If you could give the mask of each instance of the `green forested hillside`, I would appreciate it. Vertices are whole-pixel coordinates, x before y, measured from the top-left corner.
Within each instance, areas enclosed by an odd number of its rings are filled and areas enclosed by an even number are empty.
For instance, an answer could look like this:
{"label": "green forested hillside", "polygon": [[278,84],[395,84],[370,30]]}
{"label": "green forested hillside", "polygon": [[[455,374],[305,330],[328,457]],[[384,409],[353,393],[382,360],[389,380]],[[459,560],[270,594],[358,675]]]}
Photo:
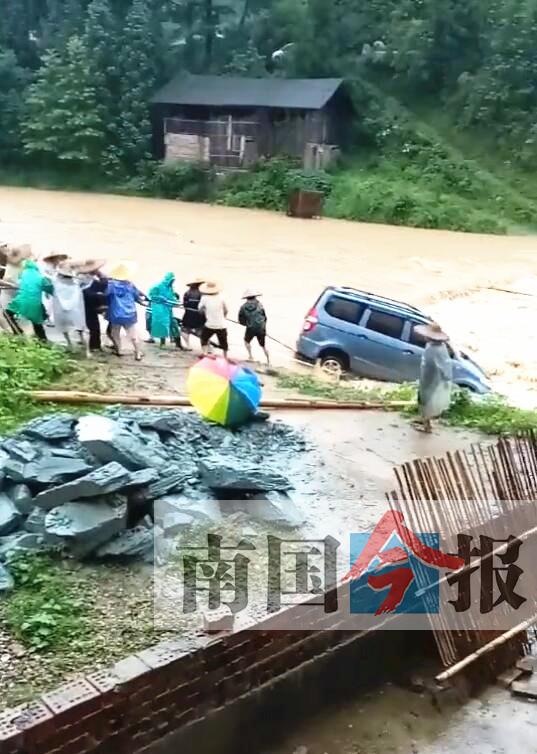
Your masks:
{"label": "green forested hillside", "polygon": [[[232,0],[9,0],[0,17],[0,180],[110,188],[252,206],[279,207],[290,181],[321,182],[327,194],[326,213],[339,217],[468,230],[532,231],[537,194],[532,175],[537,162],[537,57],[534,50],[537,33],[537,0]],[[330,176],[303,176],[292,166],[272,165],[217,187],[197,169],[178,166],[171,176],[149,163],[149,97],[168,77],[180,70],[270,76],[344,76],[349,82],[356,108],[351,147],[341,168]]]}

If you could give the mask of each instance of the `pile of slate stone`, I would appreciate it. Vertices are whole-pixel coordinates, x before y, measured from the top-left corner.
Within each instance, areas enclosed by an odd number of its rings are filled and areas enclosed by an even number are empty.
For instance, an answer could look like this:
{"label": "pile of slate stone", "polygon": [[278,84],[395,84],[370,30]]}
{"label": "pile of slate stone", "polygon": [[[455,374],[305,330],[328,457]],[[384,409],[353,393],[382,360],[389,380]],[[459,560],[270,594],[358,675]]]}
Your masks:
{"label": "pile of slate stone", "polygon": [[208,423],[188,412],[145,409],[113,409],[105,415],[92,414],[79,419],[68,414],[55,414],[29,422],[18,434],[0,442],[0,592],[14,586],[9,571],[9,561],[14,554],[54,547],[68,557],[102,559],[142,558],[150,562],[153,554],[155,527],[168,537],[198,524],[215,524],[227,515],[241,511],[253,519],[290,527],[301,524],[300,512],[287,492],[294,486],[282,472],[288,469],[290,458],[306,448],[302,435],[281,423],[253,424],[234,433]]}

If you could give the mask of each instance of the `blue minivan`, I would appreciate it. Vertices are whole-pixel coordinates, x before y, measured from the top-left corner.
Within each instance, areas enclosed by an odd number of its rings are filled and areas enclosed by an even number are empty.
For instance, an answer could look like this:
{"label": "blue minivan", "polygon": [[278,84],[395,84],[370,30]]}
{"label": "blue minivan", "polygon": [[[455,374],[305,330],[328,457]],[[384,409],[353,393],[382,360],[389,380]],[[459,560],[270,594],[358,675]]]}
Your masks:
{"label": "blue minivan", "polygon": [[[297,342],[297,358],[312,363],[320,362],[325,370],[331,372],[349,371],[365,378],[393,382],[416,381],[418,377],[425,341],[415,330],[416,325],[429,323],[433,321],[415,307],[387,298],[346,287],[327,287],[306,316],[301,334]],[[479,394],[487,393],[492,389],[484,372],[472,359],[448,346],[452,355],[454,383]]]}

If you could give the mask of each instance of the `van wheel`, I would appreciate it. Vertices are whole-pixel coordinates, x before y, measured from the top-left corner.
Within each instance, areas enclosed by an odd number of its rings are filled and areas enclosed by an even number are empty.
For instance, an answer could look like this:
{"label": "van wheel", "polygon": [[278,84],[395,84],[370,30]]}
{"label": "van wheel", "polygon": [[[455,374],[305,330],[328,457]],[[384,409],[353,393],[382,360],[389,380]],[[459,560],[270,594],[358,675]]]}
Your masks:
{"label": "van wheel", "polygon": [[335,353],[328,353],[321,357],[321,369],[328,375],[335,377],[339,377],[347,370],[348,366],[347,360],[344,355]]}

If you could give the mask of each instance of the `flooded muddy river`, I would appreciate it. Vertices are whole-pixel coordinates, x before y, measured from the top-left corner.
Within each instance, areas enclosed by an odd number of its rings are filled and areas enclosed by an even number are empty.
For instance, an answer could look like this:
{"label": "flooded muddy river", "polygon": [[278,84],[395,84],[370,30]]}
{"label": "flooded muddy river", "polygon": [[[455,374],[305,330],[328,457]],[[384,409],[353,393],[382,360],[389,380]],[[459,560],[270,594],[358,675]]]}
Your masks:
{"label": "flooded muddy river", "polygon": [[[159,200],[92,194],[69,193],[0,187],[0,240],[31,242],[38,254],[53,248],[67,251],[74,256],[105,256],[112,261],[127,258],[138,262],[137,283],[146,288],[171,269],[176,273],[180,290],[187,278],[200,274],[220,281],[224,288],[231,315],[235,319],[243,289],[254,286],[263,292],[269,319],[269,333],[293,348],[304,315],[327,284],[341,284],[371,290],[425,307],[464,345],[469,344],[478,360],[482,353],[486,367],[501,373],[500,388],[529,388],[534,402],[532,379],[537,380],[537,343],[524,341],[524,332],[536,329],[528,325],[535,312],[527,311],[537,300],[487,290],[488,286],[508,287],[511,282],[537,274],[537,237],[501,237],[413,229],[330,220],[312,221],[292,219],[280,214]],[[231,326],[232,347],[242,356],[241,329]],[[289,358],[290,352],[272,345],[279,362]]]}

